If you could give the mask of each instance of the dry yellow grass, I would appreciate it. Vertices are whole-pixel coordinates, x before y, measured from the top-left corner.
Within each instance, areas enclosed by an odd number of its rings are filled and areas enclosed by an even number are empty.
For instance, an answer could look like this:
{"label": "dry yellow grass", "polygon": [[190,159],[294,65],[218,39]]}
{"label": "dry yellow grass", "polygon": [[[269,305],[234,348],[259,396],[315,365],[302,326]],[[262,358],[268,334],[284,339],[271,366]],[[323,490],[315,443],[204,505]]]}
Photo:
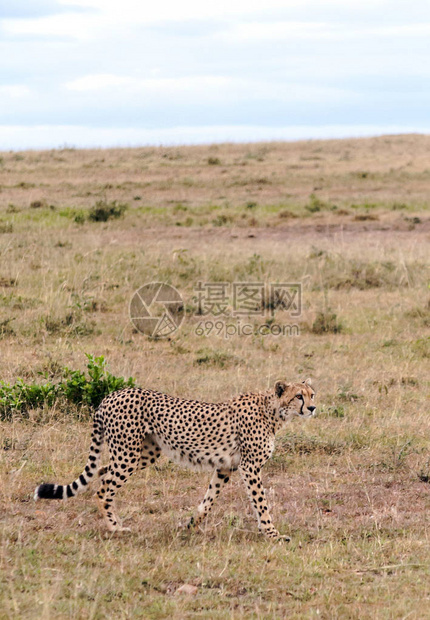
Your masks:
{"label": "dry yellow grass", "polygon": [[[182,396],[219,401],[246,390],[264,389],[280,378],[314,378],[318,391],[319,416],[306,423],[295,422],[278,439],[276,453],[263,472],[275,523],[293,542],[284,548],[261,540],[237,475],[223,493],[201,533],[186,534],[178,527],[204,494],[207,478],[161,461],[159,467],[135,475],[120,493],[120,512],[134,533],[116,538],[106,534],[89,493],[65,504],[32,502],[32,491],[42,481],[69,482],[85,465],[91,425],[76,421],[60,408],[29,412],[29,419],[16,418],[0,425],[0,618],[285,618],[426,618],[428,613],[430,491],[420,477],[430,475],[429,366],[429,221],[427,199],[430,188],[427,136],[402,136],[367,140],[99,151],[52,151],[2,155],[0,206],[0,379],[7,381],[43,381],[39,373],[55,378],[62,366],[85,368],[85,352],[106,356],[113,374],[136,377],[138,384]],[[300,337],[198,335],[194,285],[199,281],[229,281],[302,282],[304,312],[297,320],[278,309],[273,320],[280,325],[298,321]],[[181,290],[189,310],[182,328],[169,340],[151,340],[134,330],[128,318],[128,303],[138,286],[153,280],[167,281]],[[97,200],[129,204],[124,218],[103,223],[84,218]],[[340,333],[319,333],[318,317],[336,314]],[[195,595],[174,595],[184,582],[198,587]],[[271,317],[252,317],[250,323],[259,325]]]}

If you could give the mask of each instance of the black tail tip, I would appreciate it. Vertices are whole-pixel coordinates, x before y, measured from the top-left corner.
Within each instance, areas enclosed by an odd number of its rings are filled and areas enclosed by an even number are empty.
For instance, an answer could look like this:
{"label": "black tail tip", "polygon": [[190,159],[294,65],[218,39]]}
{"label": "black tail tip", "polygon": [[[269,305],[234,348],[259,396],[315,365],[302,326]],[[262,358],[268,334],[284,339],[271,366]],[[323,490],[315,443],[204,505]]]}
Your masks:
{"label": "black tail tip", "polygon": [[61,485],[49,484],[42,484],[36,488],[34,495],[34,500],[43,499],[63,499],[63,488]]}

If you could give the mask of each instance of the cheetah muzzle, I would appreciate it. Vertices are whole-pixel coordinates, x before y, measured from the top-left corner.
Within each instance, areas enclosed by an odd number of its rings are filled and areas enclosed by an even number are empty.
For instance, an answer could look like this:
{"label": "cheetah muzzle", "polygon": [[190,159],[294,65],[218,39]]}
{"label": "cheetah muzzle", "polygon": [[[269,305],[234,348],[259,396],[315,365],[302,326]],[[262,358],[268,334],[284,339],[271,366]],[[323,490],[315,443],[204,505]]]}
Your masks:
{"label": "cheetah muzzle", "polygon": [[[239,470],[258,520],[259,528],[267,537],[277,540],[289,540],[279,534],[272,523],[261,478],[261,469],[273,452],[275,434],[286,423],[295,417],[309,418],[315,414],[314,391],[309,378],[302,383],[289,383],[277,381],[274,388],[265,392],[244,394],[225,402],[215,404],[177,398],[165,394],[138,388],[129,388],[107,395],[95,413],[89,457],[84,470],[75,481],[66,485],[42,484],[36,488],[34,498],[64,500],[84,491],[94,478],[101,478],[101,487],[97,493],[99,507],[110,531],[123,530],[114,510],[114,496],[134,471],[155,462],[162,452],[174,461],[187,467],[213,471],[209,487],[188,527],[198,526],[210,511],[216,498],[235,470]],[[101,450],[106,437],[110,457],[109,465],[100,468]]]}

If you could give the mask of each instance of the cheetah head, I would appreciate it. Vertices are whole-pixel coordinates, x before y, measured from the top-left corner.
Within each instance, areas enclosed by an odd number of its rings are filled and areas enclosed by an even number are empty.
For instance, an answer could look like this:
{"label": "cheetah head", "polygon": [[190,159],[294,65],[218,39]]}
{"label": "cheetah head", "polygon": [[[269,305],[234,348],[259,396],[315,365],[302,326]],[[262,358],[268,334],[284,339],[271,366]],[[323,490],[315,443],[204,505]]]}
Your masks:
{"label": "cheetah head", "polygon": [[315,396],[315,392],[311,386],[311,379],[306,379],[306,381],[299,383],[287,383],[283,381],[277,381],[275,385],[275,394],[279,401],[279,414],[282,420],[287,420],[297,416],[308,418],[314,416],[316,408],[314,402]]}

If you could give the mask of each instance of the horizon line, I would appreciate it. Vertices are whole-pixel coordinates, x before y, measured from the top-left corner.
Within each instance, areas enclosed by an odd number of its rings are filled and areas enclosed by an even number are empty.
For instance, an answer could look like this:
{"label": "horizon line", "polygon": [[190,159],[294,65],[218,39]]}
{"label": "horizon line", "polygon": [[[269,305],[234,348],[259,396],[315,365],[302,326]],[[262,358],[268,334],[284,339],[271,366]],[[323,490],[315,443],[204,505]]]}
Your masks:
{"label": "horizon line", "polygon": [[271,127],[255,125],[232,125],[189,127],[175,127],[167,129],[121,128],[90,127],[83,125],[70,125],[0,126],[0,152],[36,151],[73,149],[82,150],[185,147],[230,144],[248,144],[281,142],[326,141],[402,136],[409,135],[423,136],[430,135],[430,128],[414,126],[356,124],[358,125],[299,125],[280,127]]}

